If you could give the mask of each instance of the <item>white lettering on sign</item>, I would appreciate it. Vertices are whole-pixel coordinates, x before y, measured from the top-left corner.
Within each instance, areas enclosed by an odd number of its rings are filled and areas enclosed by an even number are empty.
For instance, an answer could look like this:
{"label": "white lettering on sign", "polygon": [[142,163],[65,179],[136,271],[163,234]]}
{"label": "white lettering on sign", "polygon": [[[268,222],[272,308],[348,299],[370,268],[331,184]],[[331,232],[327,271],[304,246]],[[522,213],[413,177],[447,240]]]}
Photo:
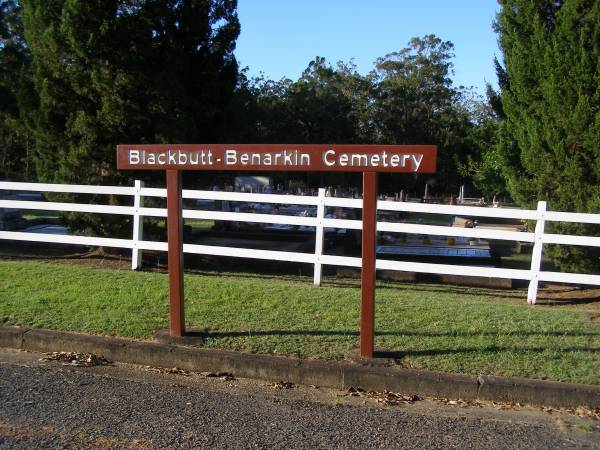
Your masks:
{"label": "white lettering on sign", "polygon": [[128,160],[129,164],[136,165],[140,163],[140,158],[139,151],[137,150],[129,150],[129,156]]}
{"label": "white lettering on sign", "polygon": [[280,152],[267,153],[249,152],[242,152],[233,149],[225,151],[225,165],[233,165],[272,166],[310,166],[310,155],[307,153],[302,153],[295,150],[284,150]]}
{"label": "white lettering on sign", "polygon": [[328,150],[323,153],[323,161],[326,166],[330,167],[336,164],[334,159],[329,159],[331,155],[332,156],[335,155],[335,151],[333,150]]}
{"label": "white lettering on sign", "polygon": [[[186,166],[211,166],[218,162],[217,167],[223,166],[282,167],[311,167],[311,154],[293,149],[285,149],[274,152],[262,152],[242,151],[234,149],[225,149],[215,155],[211,149],[206,149],[193,151],[173,150],[156,151],[133,149],[128,149],[128,164],[134,166],[138,165],[155,166]],[[424,153],[392,153],[388,150],[383,150],[375,153],[367,152],[363,153],[341,152],[330,148],[323,151],[321,155],[321,160],[324,167],[329,168],[394,168],[403,169],[414,172],[418,172],[424,157]]]}
{"label": "white lettering on sign", "polygon": [[411,158],[414,163],[413,166],[413,170],[416,171],[417,171],[423,159],[423,154],[415,154],[411,155]]}
{"label": "white lettering on sign", "polygon": [[342,167],[363,167],[367,168],[372,167],[399,167],[404,168],[409,164],[412,171],[417,172],[423,159],[424,154],[388,154],[385,150],[379,153],[365,153],[361,154],[353,153],[349,154],[345,153],[336,154],[336,151],[330,149],[323,152],[322,158],[323,164],[327,167],[339,166]]}
{"label": "white lettering on sign", "polygon": [[167,165],[173,165],[173,166],[190,164],[191,165],[209,166],[213,164],[213,155],[211,150],[190,152],[178,150],[171,150],[164,152],[154,152],[143,150],[130,149],[128,152],[128,161],[130,165],[156,165],[160,166]]}
{"label": "white lettering on sign", "polygon": [[235,165],[237,162],[237,152],[234,150],[226,150],[225,153],[225,164],[228,165]]}

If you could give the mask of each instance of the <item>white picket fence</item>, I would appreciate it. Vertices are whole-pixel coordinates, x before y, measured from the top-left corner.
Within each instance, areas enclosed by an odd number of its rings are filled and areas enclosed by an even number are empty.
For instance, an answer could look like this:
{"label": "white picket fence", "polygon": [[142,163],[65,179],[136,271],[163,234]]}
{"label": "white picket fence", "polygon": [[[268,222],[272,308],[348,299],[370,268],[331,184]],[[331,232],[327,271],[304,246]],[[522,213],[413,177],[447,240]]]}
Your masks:
{"label": "white picket fence", "polygon": [[[385,232],[460,237],[527,242],[534,243],[530,270],[423,263],[376,259],[376,269],[449,275],[504,278],[529,281],[528,302],[535,304],[539,281],[593,285],[600,285],[600,275],[540,271],[543,244],[556,244],[600,247],[600,237],[544,234],[545,222],[550,221],[600,224],[600,214],[590,214],[547,211],[545,202],[539,201],[537,210],[528,210],[429,204],[378,200],[378,210],[475,217],[520,219],[536,221],[535,232],[508,231],[480,228],[467,228],[404,223],[378,222],[377,231]],[[363,221],[327,218],[325,214],[326,207],[362,208],[362,199],[327,197],[324,189],[318,189],[318,196],[297,196],[289,195],[183,190],[183,198],[208,200],[317,206],[316,217],[197,210],[183,209],[183,218],[305,226],[316,228],[315,253],[288,252],[189,244],[184,244],[183,251],[188,253],[306,263],[314,265],[314,284],[320,285],[323,265],[361,267],[361,258],[323,254],[324,228],[361,230]],[[133,196],[133,206],[125,206],[10,200],[0,200],[0,208],[113,214],[134,216],[132,239],[120,239],[7,231],[0,231],[0,239],[124,248],[132,249],[132,270],[140,267],[142,250],[167,251],[167,242],[143,241],[143,217],[167,217],[167,208],[144,208],[144,197],[166,197],[166,189],[144,187],[140,181],[136,181],[134,187],[0,182],[0,190]]]}

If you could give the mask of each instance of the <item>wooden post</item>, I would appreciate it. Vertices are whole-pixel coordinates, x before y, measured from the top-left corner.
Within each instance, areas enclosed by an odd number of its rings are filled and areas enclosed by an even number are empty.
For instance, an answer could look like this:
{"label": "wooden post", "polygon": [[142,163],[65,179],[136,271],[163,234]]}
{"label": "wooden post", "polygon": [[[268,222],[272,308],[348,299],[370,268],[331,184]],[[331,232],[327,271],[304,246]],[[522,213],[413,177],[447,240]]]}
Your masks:
{"label": "wooden post", "polygon": [[166,170],[167,184],[167,214],[168,248],[169,292],[170,335],[174,337],[180,337],[184,335],[185,331],[184,308],[183,262],[183,232],[181,171],[177,170]]}
{"label": "wooden post", "polygon": [[373,172],[363,172],[362,241],[361,297],[360,332],[360,356],[369,358],[373,357],[374,349],[374,315],[375,311],[376,241],[377,207],[377,173]]}

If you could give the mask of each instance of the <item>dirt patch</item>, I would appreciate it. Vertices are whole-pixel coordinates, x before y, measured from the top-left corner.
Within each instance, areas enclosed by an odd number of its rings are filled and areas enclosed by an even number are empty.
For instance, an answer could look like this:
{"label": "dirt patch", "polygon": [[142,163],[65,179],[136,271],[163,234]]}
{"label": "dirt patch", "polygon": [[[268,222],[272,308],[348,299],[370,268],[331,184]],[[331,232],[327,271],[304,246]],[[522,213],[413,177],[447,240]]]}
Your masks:
{"label": "dirt patch", "polygon": [[101,255],[96,251],[84,253],[59,256],[54,256],[46,257],[42,255],[12,256],[2,256],[2,258],[8,260],[53,262],[64,264],[75,265],[91,268],[99,268],[110,269],[127,270],[131,270],[131,262],[129,259],[116,255],[117,256]]}
{"label": "dirt patch", "polygon": [[550,300],[554,299],[559,300],[587,299],[594,300],[600,300],[600,289],[585,289],[575,286],[550,285],[539,290],[538,295],[538,299],[546,299]]}
{"label": "dirt patch", "polygon": [[82,246],[62,246],[49,244],[29,243],[26,245],[15,244],[10,242],[3,242],[0,246],[0,259],[18,261],[46,261],[57,262],[67,264],[74,264],[94,268],[123,269],[131,269],[130,250],[127,254],[119,250],[99,248],[90,249]]}
{"label": "dirt patch", "polygon": [[536,304],[547,306],[553,306],[568,307],[583,310],[592,314],[592,321],[595,323],[600,323],[600,289],[587,289],[577,286],[553,285],[548,285],[539,290]]}
{"label": "dirt patch", "polygon": [[114,269],[121,270],[131,270],[131,264],[130,260],[117,258],[92,256],[83,256],[79,258],[52,258],[52,262],[57,262],[65,264],[78,265],[85,267],[92,268]]}

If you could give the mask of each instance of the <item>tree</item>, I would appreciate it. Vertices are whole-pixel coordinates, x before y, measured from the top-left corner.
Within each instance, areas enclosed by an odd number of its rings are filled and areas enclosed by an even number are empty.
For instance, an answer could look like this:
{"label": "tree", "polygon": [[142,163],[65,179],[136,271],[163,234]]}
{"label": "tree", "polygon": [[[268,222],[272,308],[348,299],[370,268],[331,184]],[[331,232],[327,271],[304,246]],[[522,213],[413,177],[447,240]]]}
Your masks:
{"label": "tree", "polygon": [[501,118],[503,114],[499,102],[499,95],[488,84],[485,101],[474,99],[471,102],[470,115],[473,126],[469,127],[466,141],[476,150],[467,156],[466,162],[458,162],[458,168],[461,175],[472,182],[473,186],[482,194],[490,198],[499,195],[507,195],[506,181],[503,175],[502,166],[503,161],[497,146],[497,136]]}
{"label": "tree", "polygon": [[[600,2],[589,0],[502,0],[496,23],[505,66],[499,68],[502,108],[506,117],[499,129],[499,148],[508,187],[514,199],[524,206],[533,207],[538,200],[547,200],[550,208],[555,210],[600,213]],[[600,266],[600,250],[581,247],[567,247],[562,246],[548,249],[563,270],[597,270]],[[554,231],[574,233],[599,234],[600,228],[581,225],[564,224],[551,226]]]}
{"label": "tree", "polygon": [[363,86],[357,83],[350,87],[348,84],[361,79],[352,65],[339,63],[337,68],[327,64],[324,58],[318,57],[311,61],[299,80],[291,85],[286,96],[287,103],[291,114],[294,118],[296,131],[300,140],[305,143],[320,142],[339,144],[356,142],[360,140],[357,132],[360,128],[358,115],[360,106],[358,104]]}
{"label": "tree", "polygon": [[30,60],[28,50],[24,41],[20,14],[21,10],[20,4],[14,0],[0,0],[0,169],[0,177],[8,178],[27,179],[31,176],[30,163],[30,153],[31,143],[20,112],[20,102],[27,79]]}
{"label": "tree", "polygon": [[[53,182],[97,184],[121,184],[129,175],[116,170],[115,144],[126,142],[145,143],[215,141],[224,139],[227,122],[226,112],[236,84],[238,67],[233,52],[239,31],[235,0],[55,0],[23,0],[24,33],[32,56],[33,83],[39,99],[34,118],[37,153],[37,175],[40,180]],[[84,222],[71,222],[72,227],[79,228],[91,225],[95,232],[106,232],[117,225],[86,216]]]}
{"label": "tree", "polygon": [[[352,63],[339,62],[335,65],[328,64],[323,57],[316,57],[309,64],[297,81],[284,78],[278,81],[269,80],[261,76],[249,81],[242,77],[243,81],[236,92],[237,101],[242,107],[243,115],[252,126],[242,127],[244,138],[251,142],[274,143],[282,142],[301,143],[329,143],[333,144],[373,142],[368,134],[372,122],[369,112],[371,90],[370,79],[359,74]],[[311,184],[346,184],[352,176],[340,174],[316,174],[296,174],[292,176],[304,178]],[[283,175],[284,181],[290,175]],[[251,127],[253,133],[248,133]]]}
{"label": "tree", "polygon": [[[466,160],[466,156],[474,150],[464,143],[470,123],[469,111],[465,104],[466,92],[453,86],[451,80],[452,70],[453,44],[430,34],[421,38],[412,38],[407,47],[377,60],[372,75],[374,90],[374,120],[376,125],[375,140],[381,143],[406,144],[434,144],[438,146],[438,173],[435,179],[441,192],[446,192],[456,189],[461,180],[456,176],[458,171],[457,162]],[[413,178],[412,188],[422,188],[425,182],[424,178],[417,185],[417,178]]]}
{"label": "tree", "polygon": [[316,57],[309,65],[297,81],[286,79],[278,81],[267,80],[262,77],[254,79],[252,85],[252,94],[256,101],[255,123],[258,142],[280,142],[311,143],[319,142],[332,143],[355,143],[365,139],[362,135],[366,125],[361,122],[364,118],[364,107],[367,103],[370,87],[366,78],[357,73],[354,65],[338,62],[336,66],[329,65],[323,57]]}
{"label": "tree", "polygon": [[[453,87],[450,77],[452,69],[453,45],[429,34],[423,38],[413,38],[407,48],[377,60],[375,70],[365,76],[358,73],[352,62],[332,65],[319,56],[311,62],[298,80],[283,79],[275,82],[261,77],[250,82],[244,78],[235,95],[244,112],[243,116],[253,123],[243,128],[243,136],[257,142],[337,143],[436,144],[439,149],[438,176],[425,178],[410,176],[381,176],[382,190],[397,192],[401,189],[422,189],[429,180],[437,181],[437,189],[443,193],[454,190],[472,176],[466,171],[456,176],[460,168],[466,166],[468,156],[476,156],[485,141],[489,140],[493,123],[482,111],[490,108],[474,98],[470,89]],[[340,174],[327,178],[335,184],[361,183],[358,177]],[[485,131],[478,132],[479,127],[484,127]]]}

